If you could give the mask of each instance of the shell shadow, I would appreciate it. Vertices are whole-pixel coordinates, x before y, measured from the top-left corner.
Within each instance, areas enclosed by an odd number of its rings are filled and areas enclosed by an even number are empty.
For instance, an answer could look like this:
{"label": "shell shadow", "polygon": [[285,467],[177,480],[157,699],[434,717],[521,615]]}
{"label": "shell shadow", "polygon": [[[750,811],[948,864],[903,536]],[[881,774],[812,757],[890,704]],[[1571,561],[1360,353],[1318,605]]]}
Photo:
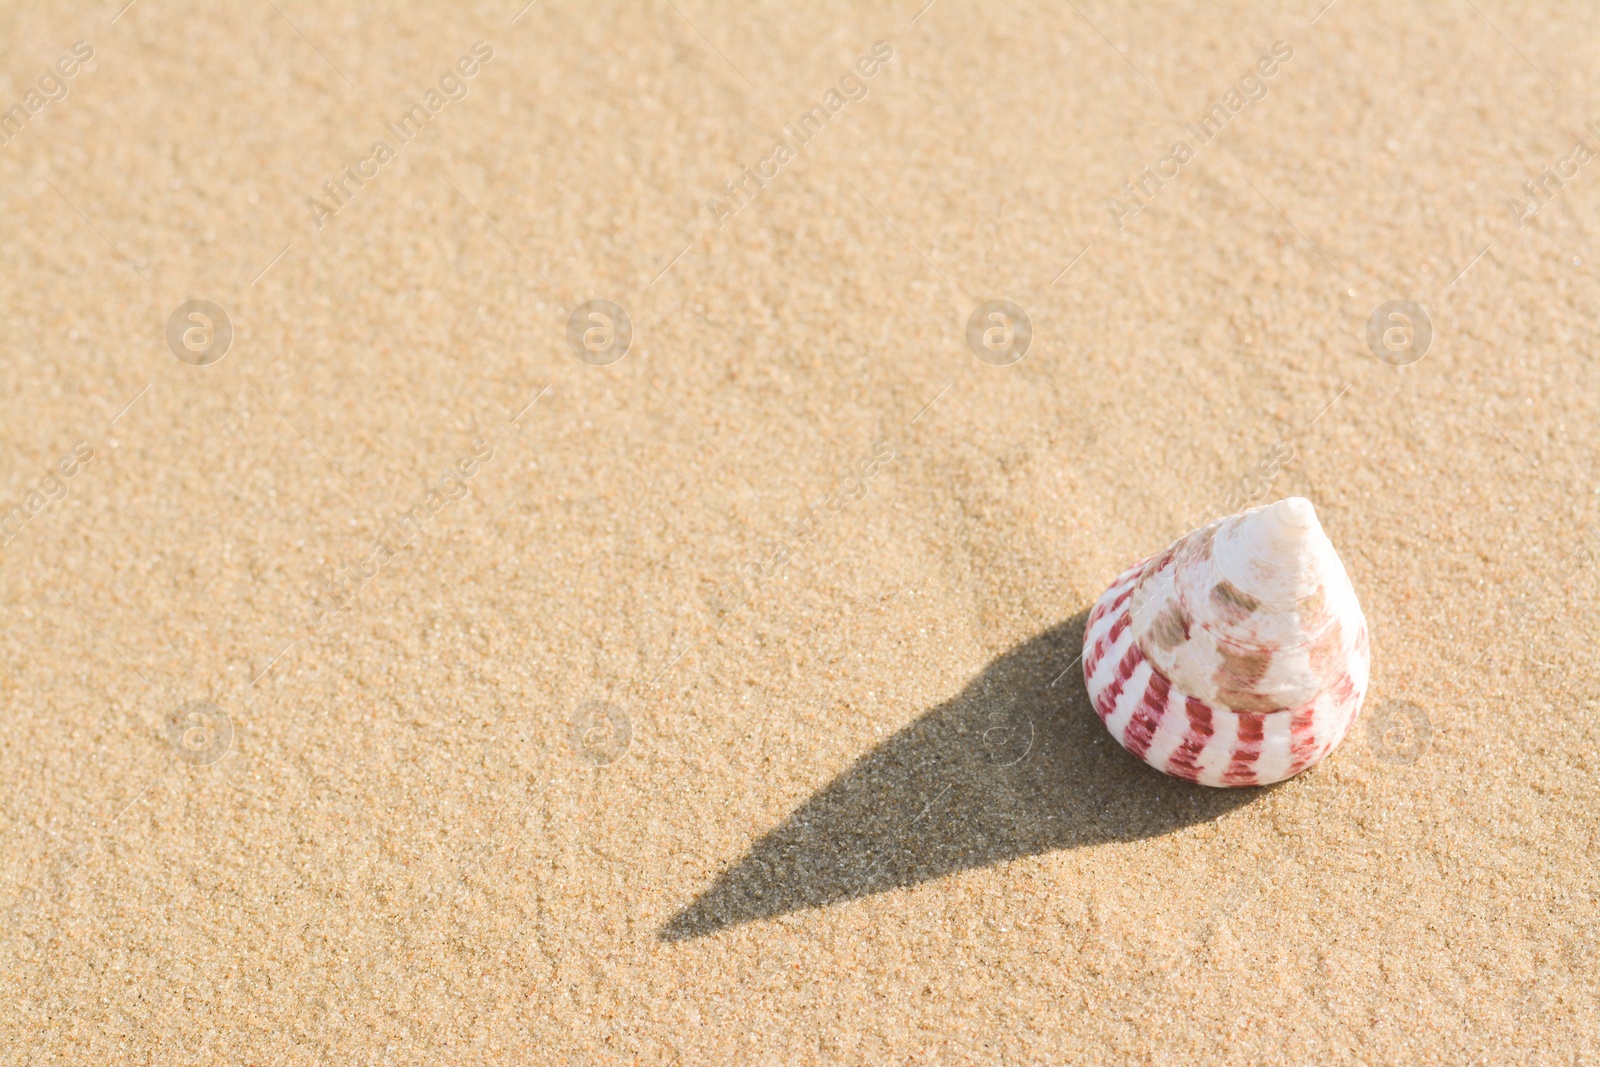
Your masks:
{"label": "shell shadow", "polygon": [[658,931],[661,941],[690,940],[741,924],[846,901],[1021,857],[1086,845],[1148,838],[1219,817],[1267,792],[1263,789],[1211,789],[1162,775],[1125,752],[1109,735],[1091,709],[1078,663],[1087,610],[998,656],[956,696],[931,710],[875,747],[803,804]]}

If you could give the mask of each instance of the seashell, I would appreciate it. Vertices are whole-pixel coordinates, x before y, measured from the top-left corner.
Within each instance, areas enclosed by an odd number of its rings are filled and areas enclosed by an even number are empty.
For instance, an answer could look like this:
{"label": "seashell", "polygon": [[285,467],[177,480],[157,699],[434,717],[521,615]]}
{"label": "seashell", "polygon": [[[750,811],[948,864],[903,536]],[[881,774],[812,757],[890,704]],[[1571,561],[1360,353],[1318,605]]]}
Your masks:
{"label": "seashell", "polygon": [[1368,628],[1348,576],[1308,501],[1296,496],[1211,522],[1123,572],[1095,603],[1086,628],[1082,661],[1088,694],[1100,719],[1121,746],[1162,772],[1210,787],[1262,786],[1285,780],[1318,763],[1342,740],[1355,719],[1367,689],[1370,661]]}

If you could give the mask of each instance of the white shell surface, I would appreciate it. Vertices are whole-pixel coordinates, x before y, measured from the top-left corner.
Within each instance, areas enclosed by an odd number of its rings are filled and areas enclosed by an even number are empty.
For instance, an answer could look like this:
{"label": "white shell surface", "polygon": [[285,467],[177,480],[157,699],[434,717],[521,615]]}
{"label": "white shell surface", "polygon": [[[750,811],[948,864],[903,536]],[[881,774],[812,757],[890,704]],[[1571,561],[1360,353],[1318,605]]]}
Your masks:
{"label": "white shell surface", "polygon": [[1308,500],[1291,498],[1223,518],[1185,537],[1154,560],[1134,588],[1131,604],[1133,634],[1156,670],[1186,694],[1236,710],[1267,711],[1304,705],[1337,681],[1365,623],[1348,576]]}
{"label": "white shell surface", "polygon": [[1357,715],[1368,684],[1370,656],[1367,626],[1346,573],[1307,500],[1292,498],[1222,519],[1181,538],[1165,551],[1131,567],[1106,590],[1091,613],[1085,635],[1083,669],[1090,700],[1110,733],[1129,751],[1165,773],[1210,786],[1228,787],[1270,784],[1292,776],[1320,761],[1342,740]]}

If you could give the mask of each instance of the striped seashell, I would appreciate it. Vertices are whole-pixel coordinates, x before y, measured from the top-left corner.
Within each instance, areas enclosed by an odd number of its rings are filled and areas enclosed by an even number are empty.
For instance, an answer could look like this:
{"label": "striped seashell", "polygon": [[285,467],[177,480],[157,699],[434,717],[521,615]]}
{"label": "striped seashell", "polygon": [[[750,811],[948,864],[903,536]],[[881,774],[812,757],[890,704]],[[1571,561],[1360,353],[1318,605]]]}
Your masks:
{"label": "striped seashell", "polygon": [[1164,773],[1211,787],[1266,785],[1288,779],[1322,760],[1343,738],[1354,721],[1367,688],[1370,660],[1368,628],[1347,574],[1307,499],[1290,498],[1211,522],[1123,572],[1094,605],[1085,633],[1083,667],[1088,696],[1110,733],[1125,749]]}

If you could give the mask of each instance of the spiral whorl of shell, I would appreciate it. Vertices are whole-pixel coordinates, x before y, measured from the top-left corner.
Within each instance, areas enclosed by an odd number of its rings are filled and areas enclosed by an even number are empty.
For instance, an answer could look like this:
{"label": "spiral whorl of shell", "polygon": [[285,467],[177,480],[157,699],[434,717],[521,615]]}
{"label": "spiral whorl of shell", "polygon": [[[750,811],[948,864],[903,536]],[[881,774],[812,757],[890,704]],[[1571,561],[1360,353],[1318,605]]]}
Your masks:
{"label": "spiral whorl of shell", "polygon": [[1320,761],[1346,735],[1367,688],[1369,660],[1368,630],[1351,584],[1309,501],[1289,498],[1212,522],[1124,572],[1094,605],[1085,634],[1083,669],[1090,700],[1111,734],[1129,751],[1165,773],[1210,786],[1264,785],[1287,779]]}

